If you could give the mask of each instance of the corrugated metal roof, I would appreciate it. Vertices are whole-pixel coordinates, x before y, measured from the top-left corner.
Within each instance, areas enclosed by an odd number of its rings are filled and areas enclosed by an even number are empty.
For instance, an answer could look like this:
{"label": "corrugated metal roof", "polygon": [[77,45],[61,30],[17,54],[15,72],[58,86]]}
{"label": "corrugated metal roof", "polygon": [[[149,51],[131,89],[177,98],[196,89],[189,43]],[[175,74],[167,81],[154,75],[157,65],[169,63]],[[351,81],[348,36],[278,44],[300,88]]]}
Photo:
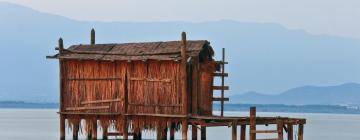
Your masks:
{"label": "corrugated metal roof", "polygon": [[[86,45],[74,45],[64,50],[61,55],[57,54],[49,58],[71,59],[88,60],[150,60],[181,60],[181,41],[169,41],[167,42],[154,42],[134,43],[112,44],[95,44],[94,46]],[[199,56],[203,50],[210,52],[207,54],[213,55],[213,51],[211,47],[209,42],[205,40],[188,40],[187,43],[187,56]]]}

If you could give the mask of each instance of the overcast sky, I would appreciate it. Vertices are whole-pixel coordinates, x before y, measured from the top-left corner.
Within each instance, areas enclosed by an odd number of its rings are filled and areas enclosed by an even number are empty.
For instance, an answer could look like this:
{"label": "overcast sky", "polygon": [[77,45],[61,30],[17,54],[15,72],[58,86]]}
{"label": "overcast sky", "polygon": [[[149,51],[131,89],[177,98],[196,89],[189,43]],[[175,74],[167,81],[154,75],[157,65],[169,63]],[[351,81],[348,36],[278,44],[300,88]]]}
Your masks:
{"label": "overcast sky", "polygon": [[277,23],[291,29],[302,29],[314,34],[322,34],[339,36],[360,39],[360,0],[181,0],[177,1],[173,0],[0,0],[23,5],[41,11],[55,14],[79,20],[102,21],[144,21],[148,22],[159,21],[182,21],[195,22],[210,21],[226,19],[246,22]]}

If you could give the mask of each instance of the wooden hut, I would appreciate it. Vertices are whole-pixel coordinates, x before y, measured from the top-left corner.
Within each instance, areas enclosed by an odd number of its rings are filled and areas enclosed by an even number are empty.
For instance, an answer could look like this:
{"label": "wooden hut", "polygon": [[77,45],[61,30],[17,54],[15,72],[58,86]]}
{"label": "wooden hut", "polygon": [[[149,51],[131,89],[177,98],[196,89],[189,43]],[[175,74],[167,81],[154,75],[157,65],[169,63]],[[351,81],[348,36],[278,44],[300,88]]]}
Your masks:
{"label": "wooden hut", "polygon": [[[121,135],[126,140],[130,134],[135,139],[141,139],[141,132],[145,130],[156,130],[158,139],[167,139],[167,130],[170,130],[170,139],[174,139],[174,131],[181,129],[183,139],[187,138],[188,125],[193,125],[193,137],[197,135],[197,125],[201,125],[201,121],[207,122],[203,117],[213,117],[212,112],[213,101],[221,101],[221,118],[223,114],[223,102],[229,100],[223,96],[228,87],[224,85],[224,79],[227,75],[224,71],[225,61],[215,61],[213,57],[214,51],[207,40],[186,40],[186,35],[182,32],[182,39],[178,41],[134,43],[110,44],[95,44],[95,31],[92,29],[90,45],[73,45],[65,50],[62,39],[59,39],[58,54],[47,58],[59,58],[60,70],[60,131],[61,139],[65,139],[65,120],[69,121],[69,126],[73,131],[73,138],[77,140],[78,129],[82,129],[93,139],[97,139],[97,127],[102,127],[105,140],[110,135]],[[213,86],[214,75],[222,78],[221,86]],[[213,90],[221,90],[221,98],[213,97]],[[115,126],[117,133],[107,131],[111,124]],[[85,120],[85,126],[81,127],[81,120]],[[207,124],[203,124],[202,134],[205,130]]]}

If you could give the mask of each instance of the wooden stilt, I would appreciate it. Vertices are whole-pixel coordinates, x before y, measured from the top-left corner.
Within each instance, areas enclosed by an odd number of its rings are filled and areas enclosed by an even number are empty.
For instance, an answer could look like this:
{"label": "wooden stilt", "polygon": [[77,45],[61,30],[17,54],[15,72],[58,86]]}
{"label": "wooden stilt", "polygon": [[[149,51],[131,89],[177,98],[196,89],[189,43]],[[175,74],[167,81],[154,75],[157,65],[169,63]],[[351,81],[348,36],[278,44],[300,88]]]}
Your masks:
{"label": "wooden stilt", "polygon": [[198,136],[197,131],[197,126],[196,125],[192,125],[192,140],[197,140],[197,134]]}
{"label": "wooden stilt", "polygon": [[174,140],[175,138],[174,133],[175,135],[175,123],[172,122],[171,124],[170,131],[170,140]]}
{"label": "wooden stilt", "polygon": [[201,126],[201,140],[206,140],[206,127],[205,126]]}
{"label": "wooden stilt", "polygon": [[187,119],[184,119],[182,122],[182,140],[187,140],[187,134],[188,128],[187,123]]}
{"label": "wooden stilt", "polygon": [[105,128],[103,131],[103,139],[106,140],[108,139],[108,128]]}
{"label": "wooden stilt", "polygon": [[123,138],[124,140],[128,140],[128,126],[127,117],[125,117],[124,120],[123,133]]}
{"label": "wooden stilt", "polygon": [[251,107],[250,110],[250,140],[256,140],[256,133],[251,133],[254,132],[256,131],[256,107]]}
{"label": "wooden stilt", "polygon": [[93,122],[92,127],[92,140],[97,140],[97,119],[93,120],[92,124]]}
{"label": "wooden stilt", "polygon": [[73,139],[75,140],[79,139],[78,138],[79,124],[73,124]]}
{"label": "wooden stilt", "polygon": [[277,126],[278,136],[278,140],[283,140],[283,122],[281,120],[277,120]]}
{"label": "wooden stilt", "polygon": [[235,123],[233,123],[232,128],[232,140],[237,140],[237,124]]}
{"label": "wooden stilt", "polygon": [[60,140],[65,140],[65,115],[60,115]]}
{"label": "wooden stilt", "polygon": [[136,140],[141,140],[142,139],[142,135],[141,131],[137,133],[134,133],[133,139]]}
{"label": "wooden stilt", "polygon": [[298,128],[299,126],[298,131],[298,140],[303,140],[303,133],[304,125],[303,124],[299,124]]}
{"label": "wooden stilt", "polygon": [[167,140],[167,131],[168,131],[167,127],[163,129],[162,136],[162,140]]}
{"label": "wooden stilt", "polygon": [[240,134],[240,140],[245,140],[246,138],[246,125],[241,125]]}
{"label": "wooden stilt", "polygon": [[92,136],[92,132],[90,131],[88,132],[87,133],[87,139],[90,140],[91,140]]}
{"label": "wooden stilt", "polygon": [[287,137],[288,135],[288,140],[293,140],[293,125],[291,124],[287,124],[288,128]]}
{"label": "wooden stilt", "polygon": [[157,140],[161,140],[162,139],[162,135],[163,131],[160,127],[159,124],[156,128],[156,135],[157,133],[156,138]]}

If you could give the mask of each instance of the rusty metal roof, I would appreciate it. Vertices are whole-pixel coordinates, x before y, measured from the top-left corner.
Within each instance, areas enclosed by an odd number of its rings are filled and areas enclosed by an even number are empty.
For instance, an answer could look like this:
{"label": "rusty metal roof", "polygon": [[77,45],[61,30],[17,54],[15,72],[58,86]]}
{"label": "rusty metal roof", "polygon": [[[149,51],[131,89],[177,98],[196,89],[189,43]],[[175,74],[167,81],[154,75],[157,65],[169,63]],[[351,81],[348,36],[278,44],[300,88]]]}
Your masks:
{"label": "rusty metal roof", "polygon": [[[95,44],[94,46],[86,45],[74,45],[64,50],[61,55],[57,54],[47,58],[69,59],[90,60],[111,60],[109,61],[118,60],[181,60],[181,41],[168,41],[166,42],[152,42],[134,43],[112,44]],[[209,55],[213,56],[213,51],[211,47],[209,42],[205,40],[187,40],[187,55],[192,57],[195,56],[199,56],[202,51],[206,51]]]}

